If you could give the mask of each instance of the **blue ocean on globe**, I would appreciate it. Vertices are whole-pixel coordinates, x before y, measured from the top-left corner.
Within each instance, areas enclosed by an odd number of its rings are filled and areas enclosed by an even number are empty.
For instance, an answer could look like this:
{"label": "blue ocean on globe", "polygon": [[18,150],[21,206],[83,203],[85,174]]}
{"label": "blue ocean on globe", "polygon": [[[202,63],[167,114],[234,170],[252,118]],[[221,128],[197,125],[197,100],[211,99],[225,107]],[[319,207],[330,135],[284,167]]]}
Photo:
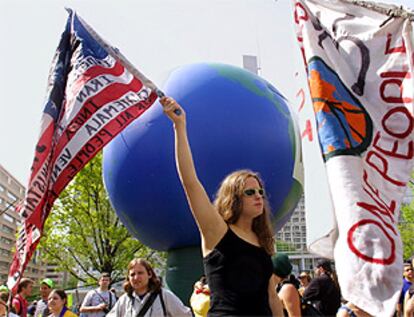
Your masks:
{"label": "blue ocean on globe", "polygon": [[[220,183],[227,174],[239,169],[250,169],[259,173],[264,181],[272,212],[272,220],[275,230],[279,229],[289,218],[302,194],[302,180],[296,175],[300,175],[301,164],[297,130],[286,100],[269,82],[248,71],[231,65],[207,63],[184,65],[171,73],[163,88],[165,94],[176,99],[186,111],[188,135],[198,175],[212,201]],[[131,124],[104,149],[103,167],[105,184],[112,204],[122,222],[137,239],[153,249],[166,250],[199,245],[200,238],[176,170],[174,155],[174,135],[172,123],[163,113],[161,105],[157,102],[140,117]]]}

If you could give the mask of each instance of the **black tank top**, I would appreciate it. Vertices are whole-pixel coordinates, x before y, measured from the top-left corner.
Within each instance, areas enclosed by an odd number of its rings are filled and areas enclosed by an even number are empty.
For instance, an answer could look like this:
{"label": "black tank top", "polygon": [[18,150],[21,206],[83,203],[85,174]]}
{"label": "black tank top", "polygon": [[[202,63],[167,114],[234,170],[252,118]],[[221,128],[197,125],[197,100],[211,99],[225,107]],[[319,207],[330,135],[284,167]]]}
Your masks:
{"label": "black tank top", "polygon": [[210,309],[208,315],[209,317],[224,316],[272,316],[269,304],[268,295],[268,288],[269,280],[272,274],[272,264],[270,255],[262,248],[254,245],[240,238],[229,228],[222,239],[210,254],[203,259],[204,267],[211,293]]}

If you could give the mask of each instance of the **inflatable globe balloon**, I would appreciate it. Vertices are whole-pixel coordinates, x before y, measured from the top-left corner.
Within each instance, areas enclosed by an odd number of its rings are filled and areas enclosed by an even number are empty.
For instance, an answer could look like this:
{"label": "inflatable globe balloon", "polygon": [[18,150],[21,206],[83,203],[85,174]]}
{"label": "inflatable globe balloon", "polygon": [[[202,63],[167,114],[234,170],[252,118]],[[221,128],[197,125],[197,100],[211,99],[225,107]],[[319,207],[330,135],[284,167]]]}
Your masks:
{"label": "inflatable globe balloon", "polygon": [[[188,135],[198,175],[212,201],[221,182],[227,174],[240,169],[250,169],[259,173],[264,181],[272,212],[272,221],[276,230],[288,220],[302,194],[301,165],[298,132],[285,98],[270,83],[250,72],[234,66],[219,64],[200,63],[183,66],[172,72],[163,88],[165,94],[176,99],[186,111]],[[175,167],[174,150],[174,135],[172,123],[163,113],[161,104],[156,103],[129,126],[105,148],[103,164],[105,184],[112,204],[122,222],[137,239],[151,248],[159,250],[174,250],[196,246],[199,251],[200,237],[189,207]]]}
{"label": "inflatable globe balloon", "polygon": [[[282,95],[268,82],[252,73],[237,67],[228,65],[203,63],[184,66],[172,72],[163,88],[165,94],[176,99],[186,111],[188,134],[198,175],[210,198],[214,199],[215,193],[224,177],[233,171],[246,168],[260,173],[264,181],[273,214],[273,221],[277,229],[288,219],[302,193],[302,188],[299,180],[295,178],[295,170],[299,162],[298,140],[294,122],[288,106]],[[174,155],[174,135],[171,121],[164,115],[160,104],[156,103],[128,127],[105,148],[103,164],[105,184],[111,201],[120,219],[134,236],[149,247],[159,250],[198,245],[200,241],[199,233],[191,213],[176,170]]]}

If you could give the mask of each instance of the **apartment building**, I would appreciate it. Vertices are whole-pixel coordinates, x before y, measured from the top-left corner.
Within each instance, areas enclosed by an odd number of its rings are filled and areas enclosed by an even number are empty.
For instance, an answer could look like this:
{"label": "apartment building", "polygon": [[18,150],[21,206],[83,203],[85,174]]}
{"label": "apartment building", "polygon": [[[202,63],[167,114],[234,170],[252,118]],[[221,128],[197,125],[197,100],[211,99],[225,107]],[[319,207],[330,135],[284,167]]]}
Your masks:
{"label": "apartment building", "polygon": [[[9,268],[12,261],[15,248],[16,236],[17,229],[21,224],[21,220],[19,215],[15,209],[16,204],[24,198],[25,191],[25,187],[15,178],[0,164],[0,283],[6,282]],[[44,264],[40,260],[39,253],[36,251],[26,269],[24,276],[29,277],[37,281],[44,278],[45,270]]]}
{"label": "apartment building", "polygon": [[277,247],[277,251],[286,253],[288,254],[294,268],[295,273],[302,271],[311,271],[314,267],[316,262],[319,257],[312,254],[307,251],[307,243],[306,234],[307,230],[306,225],[306,213],[303,195],[296,208],[288,222],[276,233]]}

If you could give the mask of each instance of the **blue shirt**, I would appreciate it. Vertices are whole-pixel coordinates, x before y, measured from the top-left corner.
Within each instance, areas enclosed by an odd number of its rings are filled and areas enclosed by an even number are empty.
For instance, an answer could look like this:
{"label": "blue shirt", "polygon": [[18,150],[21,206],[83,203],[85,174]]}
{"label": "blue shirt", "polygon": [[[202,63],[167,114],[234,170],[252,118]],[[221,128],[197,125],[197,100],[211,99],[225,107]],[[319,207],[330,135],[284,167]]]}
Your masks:
{"label": "blue shirt", "polygon": [[412,283],[405,278],[403,278],[403,285],[399,301],[399,302],[402,306],[404,302],[404,298],[406,293],[410,288],[412,284]]}

